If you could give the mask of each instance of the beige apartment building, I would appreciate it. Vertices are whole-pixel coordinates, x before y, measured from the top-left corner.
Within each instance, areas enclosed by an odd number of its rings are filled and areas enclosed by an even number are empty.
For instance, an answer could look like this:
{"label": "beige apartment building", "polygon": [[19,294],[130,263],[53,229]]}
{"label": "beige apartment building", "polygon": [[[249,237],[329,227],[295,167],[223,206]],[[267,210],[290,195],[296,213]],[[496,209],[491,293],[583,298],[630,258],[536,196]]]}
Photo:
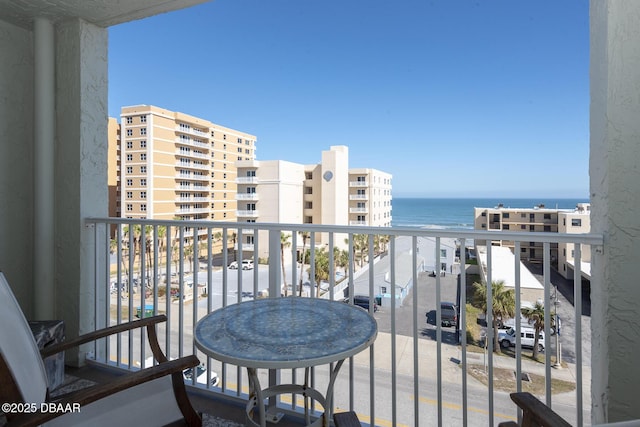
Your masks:
{"label": "beige apartment building", "polygon": [[250,134],[218,125],[206,120],[182,113],[147,105],[122,107],[118,140],[110,131],[115,119],[109,121],[109,145],[118,147],[116,171],[108,171],[119,175],[119,190],[115,196],[116,216],[138,218],[235,221],[237,208],[236,195],[236,162],[255,159],[256,137]]}
{"label": "beige apartment building", "polygon": [[[264,161],[238,161],[236,165],[238,170],[237,187],[238,210],[236,215],[238,222],[270,222],[302,224],[391,226],[391,174],[373,169],[349,169],[349,155],[347,146],[332,146],[321,153],[321,162],[313,165],[305,165],[278,160]],[[254,236],[250,230],[245,230],[242,241],[243,252],[254,252]],[[259,235],[258,257],[267,253],[267,237]],[[316,244],[320,246],[328,243],[328,236],[324,233],[316,233]],[[339,236],[334,236],[334,244],[339,247],[344,246],[344,240]],[[298,237],[298,241],[302,246],[302,240]]]}
{"label": "beige apartment building", "polygon": [[[474,207],[474,226],[475,230],[532,232],[573,233],[587,233],[590,229],[590,205],[586,203],[580,203],[573,209],[551,209],[541,205],[531,208],[512,208],[499,205],[493,208]],[[573,258],[574,250],[573,245],[561,244],[551,244],[551,263],[566,278],[573,278]],[[538,263],[543,262],[543,244],[536,242],[521,242],[521,260]],[[588,278],[589,274],[590,250],[583,247],[581,271]],[[491,244],[509,247],[513,252],[514,246],[513,241],[501,240],[497,238]],[[477,246],[486,246],[487,241],[476,241]]]}

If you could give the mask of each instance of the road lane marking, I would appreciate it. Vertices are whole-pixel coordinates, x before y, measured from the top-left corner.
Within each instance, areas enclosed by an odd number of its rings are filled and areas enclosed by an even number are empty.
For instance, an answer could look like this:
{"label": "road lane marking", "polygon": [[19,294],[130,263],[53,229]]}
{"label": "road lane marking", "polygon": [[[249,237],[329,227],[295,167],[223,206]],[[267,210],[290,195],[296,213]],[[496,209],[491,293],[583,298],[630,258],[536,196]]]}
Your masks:
{"label": "road lane marking", "polygon": [[[442,402],[442,406],[445,408],[455,410],[461,410],[462,406],[458,404],[446,402]],[[517,421],[517,417],[511,416],[504,414],[494,412],[494,416],[497,417],[508,420]],[[488,415],[489,411],[480,408],[468,407],[468,412],[474,412],[479,413],[484,415]],[[419,397],[419,401],[425,403],[437,406],[437,400],[423,397]],[[416,397],[412,395],[412,400]]]}

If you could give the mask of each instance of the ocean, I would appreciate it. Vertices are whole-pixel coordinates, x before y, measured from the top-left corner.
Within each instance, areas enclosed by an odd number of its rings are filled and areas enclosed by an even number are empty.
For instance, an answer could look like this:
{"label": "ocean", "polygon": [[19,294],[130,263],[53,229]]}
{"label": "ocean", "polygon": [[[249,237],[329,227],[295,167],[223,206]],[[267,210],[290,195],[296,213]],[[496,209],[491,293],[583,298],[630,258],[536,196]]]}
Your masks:
{"label": "ocean", "polygon": [[515,208],[531,208],[543,204],[548,208],[571,209],[575,208],[577,203],[588,203],[588,199],[574,199],[542,198],[538,199],[488,198],[392,198],[392,226],[426,227],[452,229],[473,229],[474,221],[474,207],[494,208],[501,203],[506,207]]}

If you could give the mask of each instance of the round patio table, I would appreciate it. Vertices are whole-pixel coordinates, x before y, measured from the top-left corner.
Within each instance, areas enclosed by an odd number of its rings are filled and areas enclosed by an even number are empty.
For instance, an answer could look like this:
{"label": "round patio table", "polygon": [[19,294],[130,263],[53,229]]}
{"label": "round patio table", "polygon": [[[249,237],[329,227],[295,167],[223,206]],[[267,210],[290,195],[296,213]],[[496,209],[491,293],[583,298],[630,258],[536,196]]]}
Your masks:
{"label": "round patio table", "polygon": [[[331,401],[335,379],[345,359],[358,353],[371,345],[377,336],[377,325],[375,319],[363,309],[340,302],[313,298],[287,297],[283,298],[260,299],[236,304],[221,308],[205,316],[197,323],[195,331],[195,345],[206,354],[220,361],[247,368],[250,392],[246,410],[248,421],[253,425],[265,427],[267,420],[264,399],[284,393],[300,394],[304,396],[306,421],[309,426],[328,426],[331,418]],[[305,384],[280,384],[262,390],[257,375],[257,369],[288,369],[305,368]],[[308,385],[308,372],[310,367],[336,362],[330,372],[330,378],[325,395]],[[308,398],[316,400],[324,409],[323,416],[311,424],[307,403]],[[252,413],[257,406],[259,414],[259,423],[254,422]]]}

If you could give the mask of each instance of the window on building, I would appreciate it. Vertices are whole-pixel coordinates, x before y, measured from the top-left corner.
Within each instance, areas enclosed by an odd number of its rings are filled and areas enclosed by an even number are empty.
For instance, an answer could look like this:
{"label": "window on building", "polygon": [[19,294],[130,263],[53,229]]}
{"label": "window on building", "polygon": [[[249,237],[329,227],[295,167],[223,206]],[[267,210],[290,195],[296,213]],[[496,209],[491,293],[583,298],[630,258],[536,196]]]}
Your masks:
{"label": "window on building", "polygon": [[147,133],[147,129],[145,128],[141,128],[140,130],[140,134],[142,135],[146,135]]}
{"label": "window on building", "polygon": [[526,228],[526,225],[522,225],[519,227],[523,230],[526,230],[527,226]]}
{"label": "window on building", "polygon": [[481,214],[482,217],[486,217],[487,216],[487,212],[485,211],[484,210]]}
{"label": "window on building", "polygon": [[133,147],[133,142],[131,141],[127,141],[126,145],[127,149],[132,149]]}
{"label": "window on building", "polygon": [[581,219],[577,218],[573,218],[571,221],[571,225],[574,226],[581,226]]}
{"label": "window on building", "polygon": [[140,147],[142,148],[146,148],[147,144],[147,141],[145,140],[141,140],[140,143]]}
{"label": "window on building", "polygon": [[126,156],[126,160],[128,161],[132,161],[133,157],[132,154],[127,154]]}
{"label": "window on building", "polygon": [[140,196],[141,199],[146,199],[147,197],[147,192],[145,191],[141,191]]}
{"label": "window on building", "polygon": [[511,215],[507,212],[503,212],[502,216],[504,219],[508,219],[510,216]]}
{"label": "window on building", "polygon": [[305,194],[313,194],[313,190],[312,187],[305,187]]}
{"label": "window on building", "polygon": [[132,186],[133,184],[133,180],[131,179],[127,179],[126,181],[126,185],[128,186]]}
{"label": "window on building", "polygon": [[147,180],[144,178],[143,177],[140,181],[140,185],[142,186],[146,186],[147,184]]}
{"label": "window on building", "polygon": [[141,153],[140,158],[141,161],[146,161],[147,157],[147,154],[145,153]]}
{"label": "window on building", "polygon": [[447,251],[446,249],[442,249],[440,250],[441,254],[440,253],[441,258],[446,258],[447,256]]}
{"label": "window on building", "polygon": [[126,198],[128,199],[132,199],[133,197],[133,192],[129,191],[127,192],[126,193]]}
{"label": "window on building", "polygon": [[126,206],[126,210],[129,211],[133,211],[133,205],[131,204],[127,204]]}
{"label": "window on building", "polygon": [[551,226],[549,225],[545,225],[544,227],[544,231],[547,232],[551,232],[552,230],[551,231]]}
{"label": "window on building", "polygon": [[502,227],[503,230],[509,230],[509,224],[503,224]]}
{"label": "window on building", "polygon": [[308,201],[309,202],[305,202],[305,209],[312,209],[313,207],[313,203]]}
{"label": "window on building", "polygon": [[147,167],[145,166],[141,166],[140,170],[141,172],[141,173],[145,174],[147,171]]}
{"label": "window on building", "polygon": [[239,153],[242,153],[242,148],[240,147],[238,147],[237,150]]}
{"label": "window on building", "polygon": [[146,123],[147,121],[147,117],[146,115],[142,115],[141,117],[140,115],[140,122],[142,123]]}
{"label": "window on building", "polygon": [[128,124],[132,124],[133,120],[132,117],[126,117],[126,123]]}
{"label": "window on building", "polygon": [[546,220],[550,220],[551,218],[551,214],[549,213],[545,213],[543,217]]}
{"label": "window on building", "polygon": [[145,204],[141,204],[140,209],[142,212],[146,212],[147,209],[147,205]]}
{"label": "window on building", "polygon": [[133,172],[133,167],[129,166],[127,166],[126,171],[127,174],[132,174]]}
{"label": "window on building", "polygon": [[305,179],[310,180],[311,180],[313,176],[312,172],[305,172]]}
{"label": "window on building", "polygon": [[133,130],[131,129],[127,129],[126,133],[128,137],[129,136],[133,136]]}

